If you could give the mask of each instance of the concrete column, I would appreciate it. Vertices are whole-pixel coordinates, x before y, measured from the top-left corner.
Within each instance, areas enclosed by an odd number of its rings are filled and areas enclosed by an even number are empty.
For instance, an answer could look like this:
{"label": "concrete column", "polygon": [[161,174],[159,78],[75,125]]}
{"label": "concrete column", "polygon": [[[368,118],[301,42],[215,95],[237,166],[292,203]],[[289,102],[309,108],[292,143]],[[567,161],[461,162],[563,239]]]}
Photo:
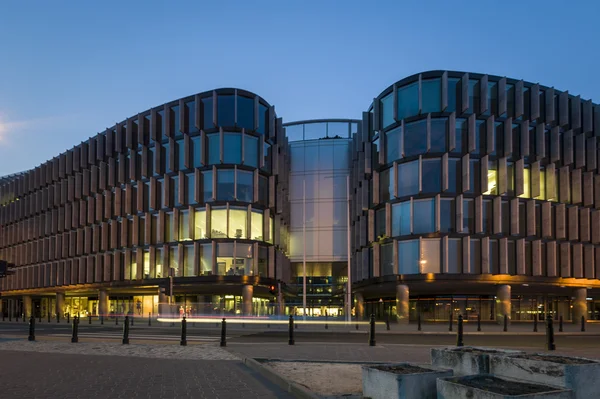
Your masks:
{"label": "concrete column", "polygon": [[57,293],[56,294],[56,309],[55,307],[56,314],[60,315],[61,319],[64,317],[65,309],[65,293],[59,292]]}
{"label": "concrete column", "polygon": [[23,297],[23,309],[24,317],[28,319],[32,314],[32,300],[31,296],[27,295],[26,295],[24,296]]}
{"label": "concrete column", "polygon": [[359,292],[360,293],[355,293],[356,304],[355,309],[356,319],[360,321],[364,319],[364,298],[363,294]]}
{"label": "concrete column", "polygon": [[397,319],[398,323],[405,324],[409,324],[409,286],[401,284],[396,286],[396,307]]}
{"label": "concrete column", "polygon": [[107,317],[109,312],[108,311],[108,296],[106,290],[99,290],[98,295],[99,300],[98,305],[98,314]]}
{"label": "concrete column", "polygon": [[244,285],[242,291],[242,297],[243,301],[242,310],[244,316],[248,316],[252,315],[253,305],[252,307],[253,290],[253,286],[251,285]]}
{"label": "concrete column", "polygon": [[504,323],[504,316],[507,315],[509,323],[511,319],[511,285],[498,285],[496,295],[496,321],[499,325]]}
{"label": "concrete column", "polygon": [[573,293],[573,312],[572,323],[580,323],[583,315],[587,321],[588,318],[587,305],[587,299],[586,301],[587,293],[587,288],[576,288]]}

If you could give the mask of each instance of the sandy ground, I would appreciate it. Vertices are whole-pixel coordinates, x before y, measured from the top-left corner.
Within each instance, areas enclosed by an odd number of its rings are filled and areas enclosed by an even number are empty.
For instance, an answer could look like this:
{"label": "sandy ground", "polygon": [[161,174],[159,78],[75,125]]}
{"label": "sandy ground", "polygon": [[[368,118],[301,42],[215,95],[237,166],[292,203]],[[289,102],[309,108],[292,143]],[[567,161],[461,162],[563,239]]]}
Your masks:
{"label": "sandy ground", "polygon": [[322,396],[351,394],[358,395],[362,395],[362,373],[360,364],[336,363],[289,362],[269,362],[265,364],[273,368],[277,373],[294,382],[305,387]]}

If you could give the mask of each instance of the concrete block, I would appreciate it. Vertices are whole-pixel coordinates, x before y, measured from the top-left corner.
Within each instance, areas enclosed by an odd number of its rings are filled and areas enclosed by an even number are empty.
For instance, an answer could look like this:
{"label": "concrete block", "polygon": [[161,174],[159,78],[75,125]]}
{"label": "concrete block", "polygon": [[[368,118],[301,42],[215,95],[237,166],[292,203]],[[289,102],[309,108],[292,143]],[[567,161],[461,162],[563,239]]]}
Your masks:
{"label": "concrete block", "polygon": [[[363,396],[373,399],[388,399],[392,398],[405,399],[435,399],[437,395],[436,388],[436,378],[452,377],[452,371],[440,369],[425,365],[415,365],[408,363],[401,363],[399,364],[387,364],[362,366]],[[385,370],[387,368],[391,369],[389,371]]]}
{"label": "concrete block", "polygon": [[572,398],[572,391],[556,387],[543,385],[533,384],[527,381],[509,380],[489,375],[476,375],[472,376],[441,378],[437,380],[437,387],[438,399],[462,399],[466,398],[489,399],[525,398],[536,399],[565,399]]}
{"label": "concrete block", "polygon": [[530,354],[526,355],[497,356],[490,355],[490,372],[495,375],[504,377],[524,379],[535,383],[553,385],[574,390],[574,399],[596,398],[598,392],[597,383],[600,379],[600,361],[582,358],[543,354]]}
{"label": "concrete block", "polygon": [[490,355],[495,355],[500,356],[524,354],[526,352],[511,350],[505,350],[481,347],[470,347],[465,347],[431,348],[431,360],[433,366],[442,369],[449,369],[453,370],[455,376],[459,376],[481,374],[486,374],[490,373]]}

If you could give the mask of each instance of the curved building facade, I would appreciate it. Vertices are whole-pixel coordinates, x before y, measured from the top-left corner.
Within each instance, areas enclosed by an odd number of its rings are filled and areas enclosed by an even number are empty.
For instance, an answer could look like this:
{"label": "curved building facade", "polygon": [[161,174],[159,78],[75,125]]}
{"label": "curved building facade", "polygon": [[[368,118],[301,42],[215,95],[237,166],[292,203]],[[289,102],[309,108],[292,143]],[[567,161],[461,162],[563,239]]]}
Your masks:
{"label": "curved building facade", "polygon": [[369,314],[402,322],[420,317],[424,320],[447,320],[451,315],[484,320],[530,320],[548,315],[578,321],[582,317],[600,320],[600,177],[598,173],[600,106],[565,91],[505,77],[452,71],[429,71],[404,78],[384,90],[358,119],[328,119],[284,123],[260,96],[238,89],[220,89],[177,100],[146,111],[124,121],[31,170],[0,179],[0,258],[11,266],[0,281],[4,314],[153,314],[179,311],[188,314],[250,315],[289,314],[332,317],[352,315],[360,319]]}
{"label": "curved building facade", "polygon": [[476,318],[479,313],[483,320],[500,320],[506,315],[514,320],[527,320],[548,314],[578,321],[581,316],[598,318],[598,305],[588,300],[600,287],[600,208],[597,138],[600,134],[599,106],[553,88],[503,77],[459,72],[432,71],[408,77],[390,86],[375,99],[369,111],[363,114],[362,133],[355,137],[356,148],[360,149],[354,165],[354,285],[359,311],[402,320],[415,319],[418,311],[426,320],[441,320],[460,313],[467,318]]}

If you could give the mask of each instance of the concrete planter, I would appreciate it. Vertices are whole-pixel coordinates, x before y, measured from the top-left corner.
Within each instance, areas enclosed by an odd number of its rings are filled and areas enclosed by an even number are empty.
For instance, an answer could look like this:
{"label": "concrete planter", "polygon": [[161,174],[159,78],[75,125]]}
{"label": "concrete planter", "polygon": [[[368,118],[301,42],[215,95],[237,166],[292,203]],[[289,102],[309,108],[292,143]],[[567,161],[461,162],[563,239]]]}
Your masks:
{"label": "concrete planter", "polygon": [[470,376],[443,378],[437,379],[437,399],[462,399],[466,398],[489,399],[507,399],[512,398],[535,399],[573,399],[572,391],[561,388],[536,384],[532,384],[525,381],[511,380],[504,379],[489,375],[474,375]]}
{"label": "concrete planter", "polygon": [[449,347],[447,348],[431,348],[431,355],[432,365],[439,368],[453,370],[455,376],[460,376],[482,374],[486,374],[490,373],[490,355],[494,354],[499,356],[523,354],[526,352],[510,350],[504,350],[481,347]]}
{"label": "concrete planter", "polygon": [[[398,364],[387,364],[364,366],[362,368],[363,397],[374,399],[435,399],[437,395],[436,390],[436,378],[452,376],[452,370],[442,370],[434,368],[430,366],[413,365],[408,363],[400,363]],[[375,367],[384,368],[381,370]]]}
{"label": "concrete planter", "polygon": [[521,379],[537,383],[553,385],[571,389],[574,393],[573,397],[578,399],[599,397],[597,384],[600,379],[600,362],[590,359],[543,354],[530,354],[528,355],[506,356],[491,356],[490,363],[491,373],[495,375]]}

